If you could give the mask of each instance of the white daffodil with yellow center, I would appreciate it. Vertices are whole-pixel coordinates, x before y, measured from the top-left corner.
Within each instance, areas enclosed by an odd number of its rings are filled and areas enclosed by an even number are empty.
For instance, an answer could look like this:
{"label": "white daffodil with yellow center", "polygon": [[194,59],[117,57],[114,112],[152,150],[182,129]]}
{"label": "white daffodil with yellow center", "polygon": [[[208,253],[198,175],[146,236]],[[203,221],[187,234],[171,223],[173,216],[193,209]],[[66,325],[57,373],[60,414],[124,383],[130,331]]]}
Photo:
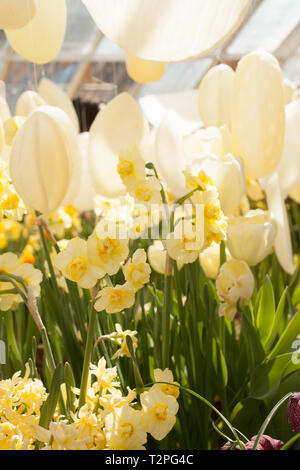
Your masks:
{"label": "white daffodil with yellow center", "polygon": [[216,280],[216,286],[218,295],[222,302],[219,309],[219,316],[225,316],[231,322],[237,312],[237,304],[239,300],[242,305],[247,303],[253,292],[255,281],[252,273],[247,264],[243,261],[232,259],[222,265],[220,272]]}
{"label": "white daffodil with yellow center", "polygon": [[106,287],[100,291],[94,306],[97,311],[102,311],[104,310],[108,313],[116,313],[120,312],[125,309],[132,307],[135,301],[135,292],[132,287],[132,286],[127,283],[123,285],[117,285],[114,287]]}
{"label": "white daffodil with yellow center", "polygon": [[95,392],[102,391],[104,395],[107,390],[112,391],[114,387],[117,387],[121,384],[115,380],[117,377],[117,371],[116,367],[110,368],[106,368],[106,361],[104,357],[99,360],[97,365],[90,364],[90,374],[95,376],[97,379],[96,383],[94,384],[94,388]]}
{"label": "white daffodil with yellow center", "polygon": [[139,248],[133,255],[131,260],[127,261],[127,262],[123,267],[123,272],[126,280],[129,285],[136,291],[142,288],[144,284],[148,283],[150,279],[151,269],[149,265],[146,261],[147,257],[145,250]]}
{"label": "white daffodil with yellow center", "polygon": [[119,155],[119,162],[117,166],[117,170],[126,188],[129,193],[135,186],[138,180],[142,180],[146,177],[145,170],[145,162],[142,158],[136,145],[134,145],[124,149],[120,150]]}
{"label": "white daffodil with yellow center", "polygon": [[84,240],[77,237],[69,241],[64,251],[60,252],[56,257],[54,261],[54,266],[61,271],[66,278],[77,283],[81,288],[92,288],[100,278],[104,276],[105,272],[98,267],[90,263],[88,255],[87,242]]}
{"label": "white daffodil with yellow center", "polygon": [[117,227],[115,227],[115,233],[111,236],[106,234],[102,229],[100,225],[98,225],[92,235],[88,239],[87,244],[89,259],[96,265],[106,274],[112,275],[117,273],[120,267],[120,264],[127,258],[129,251],[127,239],[121,239],[117,238]]}
{"label": "white daffodil with yellow center", "polygon": [[139,202],[148,206],[152,204],[162,204],[161,191],[161,185],[157,178],[152,176],[146,179],[138,181],[133,189],[130,194]]}
{"label": "white daffodil with yellow center", "polygon": [[147,442],[147,434],[142,421],[142,412],[134,409],[128,405],[125,405],[109,414],[105,418],[105,427],[106,445],[108,449],[119,450],[145,450],[144,444]]}
{"label": "white daffodil with yellow center", "polygon": [[178,409],[178,404],[176,398],[173,396],[165,394],[156,388],[152,387],[149,392],[145,392],[140,395],[140,399],[144,413],[143,419],[145,428],[155,439],[162,440],[170,431],[175,424],[176,420],[176,416]]}
{"label": "white daffodil with yellow center", "polygon": [[126,337],[129,336],[131,337],[133,349],[134,351],[136,350],[138,345],[138,341],[136,337],[138,331],[134,331],[128,330],[123,331],[121,325],[117,323],[115,325],[116,333],[114,333],[110,336],[112,337],[114,342],[120,346],[120,347],[112,357],[113,360],[117,358],[125,356],[130,357],[130,355],[127,344]]}
{"label": "white daffodil with yellow center", "polygon": [[178,388],[178,383],[174,381],[173,372],[168,369],[167,368],[163,370],[159,369],[154,369],[154,377],[156,382],[167,382],[165,383],[157,384],[153,386],[154,391],[156,388],[165,394],[173,396],[177,399],[179,395],[180,391],[179,386]]}

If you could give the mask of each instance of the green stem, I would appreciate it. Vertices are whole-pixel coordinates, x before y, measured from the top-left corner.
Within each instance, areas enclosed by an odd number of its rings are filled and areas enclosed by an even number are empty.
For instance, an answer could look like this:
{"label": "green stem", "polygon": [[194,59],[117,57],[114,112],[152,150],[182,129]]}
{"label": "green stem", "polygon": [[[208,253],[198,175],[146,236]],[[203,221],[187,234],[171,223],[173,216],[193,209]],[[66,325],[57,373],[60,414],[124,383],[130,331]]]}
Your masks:
{"label": "green stem", "polygon": [[94,308],[93,304],[91,304],[89,321],[87,337],[85,350],[83,367],[81,379],[80,390],[79,403],[78,407],[79,409],[85,404],[87,387],[88,381],[89,370],[92,354],[94,343],[94,336],[96,317],[96,311]]}
{"label": "green stem", "polygon": [[282,446],[280,450],[286,450],[290,448],[296,441],[300,439],[300,433],[299,433],[294,436]]}

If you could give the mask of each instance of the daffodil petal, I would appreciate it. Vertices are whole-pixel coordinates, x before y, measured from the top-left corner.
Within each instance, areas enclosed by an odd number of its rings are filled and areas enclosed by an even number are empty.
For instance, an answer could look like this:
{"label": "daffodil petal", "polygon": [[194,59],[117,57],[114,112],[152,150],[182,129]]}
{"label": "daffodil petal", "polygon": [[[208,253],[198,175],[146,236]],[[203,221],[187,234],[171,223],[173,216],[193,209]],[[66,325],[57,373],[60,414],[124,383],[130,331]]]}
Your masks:
{"label": "daffodil petal", "polygon": [[277,231],[274,245],[276,254],[279,261],[284,270],[290,274],[293,274],[294,270],[293,260],[293,256],[291,240],[288,218],[283,198],[280,189],[278,173],[275,173],[261,180],[262,187],[264,188],[266,194],[268,207],[271,217],[275,222]]}
{"label": "daffodil petal", "polygon": [[182,172],[186,166],[186,162],[183,147],[182,133],[181,132],[180,121],[175,113],[169,112],[157,130],[156,137],[156,160],[159,170],[167,184],[168,187],[176,198],[180,197],[188,192],[185,185],[185,178]]}
{"label": "daffodil petal", "polygon": [[251,4],[251,0],[229,0],[221,2],[217,0],[188,0],[188,6],[181,0],[126,0],[83,0],[95,22],[104,34],[110,39],[132,55],[148,60],[167,62],[176,62],[188,60],[206,54],[224,41],[238,28]]}
{"label": "daffodil petal", "polygon": [[58,86],[50,80],[46,78],[42,78],[39,83],[38,90],[39,95],[43,98],[46,104],[60,108],[67,114],[73,123],[75,128],[78,133],[79,131],[79,124],[78,117],[72,102],[67,94]]}
{"label": "daffodil petal", "polygon": [[61,47],[64,38],[66,27],[66,5],[65,0],[37,0],[38,7],[37,12],[33,19],[25,26],[17,30],[9,29],[5,30],[7,38],[14,50],[26,59],[37,64],[44,64],[49,62],[55,58]]}
{"label": "daffodil petal", "polygon": [[27,24],[33,19],[36,14],[37,8],[37,0],[0,0],[0,29],[18,29],[23,27]]}
{"label": "daffodil petal", "polygon": [[149,129],[142,113],[139,107],[133,98],[128,93],[122,93],[112,100],[108,104],[103,110],[99,112],[90,130],[89,161],[91,175],[96,191],[104,197],[117,197],[125,194],[126,190],[117,171],[118,155],[121,149],[125,149],[132,145],[136,145],[142,152],[149,135]]}

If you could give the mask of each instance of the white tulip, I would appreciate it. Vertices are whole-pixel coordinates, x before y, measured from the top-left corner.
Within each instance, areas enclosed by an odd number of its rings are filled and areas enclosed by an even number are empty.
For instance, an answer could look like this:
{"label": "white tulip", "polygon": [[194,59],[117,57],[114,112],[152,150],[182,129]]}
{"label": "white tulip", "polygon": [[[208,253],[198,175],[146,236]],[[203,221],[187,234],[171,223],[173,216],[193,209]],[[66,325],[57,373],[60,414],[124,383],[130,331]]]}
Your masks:
{"label": "white tulip", "polygon": [[143,59],[164,62],[176,62],[191,59],[207,53],[223,42],[238,28],[251,4],[251,0],[228,0],[220,2],[220,0],[188,0],[188,5],[181,0],[120,0],[83,0],[94,20],[103,33],[127,52]]}
{"label": "white tulip", "polygon": [[199,109],[200,115],[205,127],[212,126],[218,126],[225,125],[230,129],[231,123],[231,115],[233,96],[234,81],[235,73],[232,68],[224,64],[220,64],[211,68],[204,76],[199,87]]}
{"label": "white tulip", "polygon": [[9,42],[13,49],[19,54],[26,59],[37,64],[44,64],[53,60],[59,52],[65,35],[66,27],[66,5],[65,0],[37,0],[37,10],[36,14],[30,22],[20,29],[6,29],[6,35]]}
{"label": "white tulip", "polygon": [[88,155],[89,145],[89,138],[90,136],[88,132],[85,132],[78,135],[79,145],[79,149],[81,160],[82,172],[81,179],[81,183],[79,189],[73,202],[72,203],[77,210],[81,212],[85,211],[94,210],[94,197],[97,195],[93,186],[89,169]]}
{"label": "white tulip", "polygon": [[282,156],[279,164],[276,170],[279,178],[280,187],[284,198],[286,198],[290,192],[297,187],[300,181],[300,100],[290,102],[285,108],[286,122],[284,146]]}
{"label": "white tulip", "polygon": [[73,104],[71,100],[67,94],[58,86],[50,80],[46,78],[42,78],[39,83],[38,90],[39,95],[42,97],[46,104],[60,108],[67,114],[73,123],[75,128],[78,133],[79,131],[79,122],[77,114]]}
{"label": "white tulip", "polygon": [[[206,276],[211,279],[215,279],[217,278],[220,266],[220,244],[213,243],[212,245],[208,247],[200,253],[199,258],[200,263],[203,270]],[[228,249],[226,249],[226,255],[228,261],[231,257],[230,253]]]}
{"label": "white tulip", "polygon": [[297,99],[297,89],[296,84],[287,79],[284,79],[283,83],[284,91],[284,97],[285,105],[286,105],[293,101]]}
{"label": "white tulip", "polygon": [[15,113],[17,116],[21,116],[26,117],[34,110],[37,108],[46,104],[42,97],[37,93],[33,91],[28,90],[21,94],[17,101]]}
{"label": "white tulip", "polygon": [[276,172],[271,175],[259,181],[260,182],[266,194],[268,208],[271,218],[276,224],[276,236],[274,245],[276,254],[279,262],[285,271],[292,275],[294,271],[293,256],[291,238],[288,218],[283,196],[280,188],[278,175]]}
{"label": "white tulip", "polygon": [[37,0],[0,0],[0,29],[18,29],[23,27],[27,24],[33,19],[36,14],[37,10]]}
{"label": "white tulip", "polygon": [[233,115],[232,128],[235,145],[235,154],[243,158],[247,177],[254,178],[264,177],[275,170],[281,158],[283,147],[285,122],[283,85],[282,74],[277,60],[269,53],[259,51],[247,55],[241,59],[236,70],[233,100]]}
{"label": "white tulip", "polygon": [[67,204],[73,200],[80,181],[80,162],[78,156],[77,135],[71,122],[67,115],[60,109],[48,106],[43,106],[33,111],[19,130],[14,139],[10,159],[10,174],[16,190],[27,205],[40,212],[47,213],[57,210],[60,205]]}
{"label": "white tulip", "polygon": [[139,107],[133,98],[128,93],[122,93],[108,103],[106,107],[98,113],[90,130],[89,159],[91,176],[95,188],[98,193],[105,197],[116,197],[126,194],[126,189],[117,171],[118,157],[119,152],[132,146],[136,146],[142,155],[146,158],[148,149],[149,137],[149,127]]}
{"label": "white tulip", "polygon": [[253,266],[257,264],[270,254],[275,240],[276,231],[275,226],[269,217],[268,213],[258,209],[250,211],[244,216],[236,217],[229,220],[227,231],[227,240],[226,244],[233,258],[245,261],[248,265]]}

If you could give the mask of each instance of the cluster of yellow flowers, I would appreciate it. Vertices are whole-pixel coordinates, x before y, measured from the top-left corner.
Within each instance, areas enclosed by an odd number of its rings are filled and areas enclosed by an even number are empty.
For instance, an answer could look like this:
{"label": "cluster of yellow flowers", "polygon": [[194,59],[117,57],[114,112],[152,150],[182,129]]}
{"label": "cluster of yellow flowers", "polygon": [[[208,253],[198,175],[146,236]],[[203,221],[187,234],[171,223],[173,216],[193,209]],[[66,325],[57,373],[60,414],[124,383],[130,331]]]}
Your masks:
{"label": "cluster of yellow flowers", "polygon": [[7,164],[2,160],[0,163],[0,217],[6,216],[15,220],[21,220],[24,213],[25,209],[24,203],[16,192],[12,183],[8,175],[8,171]]}
{"label": "cluster of yellow flowers", "polygon": [[[110,277],[118,272],[122,263],[127,259],[129,253],[128,240],[116,238],[116,235],[110,236],[104,230],[102,224],[98,224],[95,230],[87,241],[80,238],[76,237],[67,242],[63,250],[55,257],[54,262],[55,267],[59,269],[66,278],[77,283],[81,288],[91,288],[95,286],[98,280],[102,279],[107,273]],[[110,286],[104,287],[100,292],[95,303],[95,309],[99,311],[105,310],[109,313],[116,313],[132,306],[135,300],[135,293],[149,281],[151,270],[149,265],[146,261],[146,252],[142,249],[138,249],[123,267],[123,271],[126,282],[122,285]]]}
{"label": "cluster of yellow flowers", "polygon": [[0,255],[0,276],[5,279],[0,282],[0,288],[1,292],[0,299],[0,306],[1,310],[6,311],[12,308],[15,308],[17,304],[23,301],[23,300],[19,292],[15,287],[20,285],[18,278],[22,278],[22,279],[26,286],[30,286],[33,294],[37,297],[40,292],[40,285],[43,276],[41,271],[33,267],[32,263],[22,263],[22,258],[18,258],[16,254],[8,252]]}
{"label": "cluster of yellow flowers", "polygon": [[43,383],[38,379],[29,379],[30,371],[29,367],[26,363],[26,370],[24,378],[20,377],[21,371],[15,373],[11,379],[3,380],[0,381],[0,450],[17,450],[22,449],[29,450],[35,448],[33,446],[35,439],[33,432],[33,426],[38,424],[40,415],[40,409],[47,396]]}
{"label": "cluster of yellow flowers", "polygon": [[136,200],[148,206],[152,204],[159,204],[162,202],[161,193],[161,184],[155,176],[150,176],[146,177],[145,166],[145,161],[143,160],[137,147],[135,145],[127,148],[119,152],[119,161],[117,168],[119,174],[129,194]]}
{"label": "cluster of yellow flowers", "polygon": [[[47,397],[46,391],[40,379],[29,379],[29,368],[27,364],[24,378],[20,377],[19,371],[10,379],[0,381],[0,449],[34,449],[35,440],[42,443],[42,449],[49,450],[89,450],[93,449],[130,450],[144,450],[148,432],[157,440],[163,439],[170,431],[175,424],[178,407],[177,398],[179,394],[179,388],[173,380],[173,373],[169,370],[154,369],[155,381],[166,383],[153,385],[148,391],[144,391],[137,401],[137,395],[135,391],[128,388],[128,394],[123,397],[117,377],[117,367],[107,368],[105,359],[101,358],[97,365],[90,364],[89,377],[89,385],[86,398],[86,404],[79,409],[75,399],[75,407],[77,411],[71,412],[71,420],[67,420],[56,411],[48,429],[39,425],[40,409]],[[79,394],[81,390],[73,389],[75,395]]]}

